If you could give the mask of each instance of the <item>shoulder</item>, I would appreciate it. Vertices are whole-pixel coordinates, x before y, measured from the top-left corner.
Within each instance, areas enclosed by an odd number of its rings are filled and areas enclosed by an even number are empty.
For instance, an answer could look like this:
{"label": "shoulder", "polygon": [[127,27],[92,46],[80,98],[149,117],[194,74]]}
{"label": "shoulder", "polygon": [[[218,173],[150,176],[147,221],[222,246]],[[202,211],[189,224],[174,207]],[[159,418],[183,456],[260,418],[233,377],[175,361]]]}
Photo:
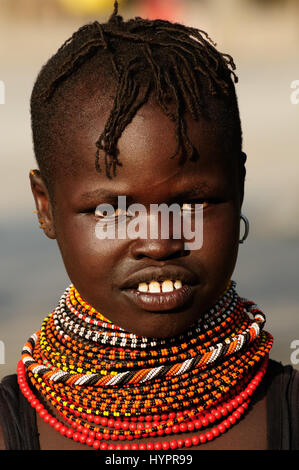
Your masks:
{"label": "shoulder", "polygon": [[276,361],[270,360],[266,378],[267,384],[267,406],[269,437],[271,446],[299,450],[299,371],[295,369],[290,365],[284,365]]}
{"label": "shoulder", "polygon": [[3,434],[1,422],[0,423],[0,451],[3,450],[5,450],[4,436]]}
{"label": "shoulder", "polygon": [[5,404],[9,408],[14,405],[18,402],[19,393],[19,389],[17,377],[17,374],[12,374],[4,377],[0,382],[0,418],[1,416],[1,410],[3,414]]}
{"label": "shoulder", "polygon": [[273,400],[281,402],[283,404],[287,404],[289,410],[291,414],[297,413],[296,418],[297,416],[299,421],[299,370],[294,369],[294,367],[290,365],[284,365],[281,363],[276,361],[270,360],[266,377],[268,388],[268,390]]}
{"label": "shoulder", "polygon": [[287,393],[286,394],[287,398],[289,398],[298,391],[299,381],[299,370],[294,369],[294,367],[290,365],[284,365],[280,362],[269,360],[268,370],[267,371],[266,378],[270,387],[276,387],[276,392],[279,391],[283,394]]}
{"label": "shoulder", "polygon": [[12,414],[17,412],[18,408],[18,398],[19,392],[16,374],[12,374],[3,378],[0,383],[0,450],[6,449],[5,435],[6,437],[9,432],[9,428],[11,424],[12,420]]}
{"label": "shoulder", "polygon": [[0,384],[0,425],[2,428],[2,441],[4,440],[5,448],[11,450],[39,450],[39,436],[36,421],[36,416],[35,409],[31,407],[27,400],[21,392],[18,384],[17,375],[13,374],[5,377]]}

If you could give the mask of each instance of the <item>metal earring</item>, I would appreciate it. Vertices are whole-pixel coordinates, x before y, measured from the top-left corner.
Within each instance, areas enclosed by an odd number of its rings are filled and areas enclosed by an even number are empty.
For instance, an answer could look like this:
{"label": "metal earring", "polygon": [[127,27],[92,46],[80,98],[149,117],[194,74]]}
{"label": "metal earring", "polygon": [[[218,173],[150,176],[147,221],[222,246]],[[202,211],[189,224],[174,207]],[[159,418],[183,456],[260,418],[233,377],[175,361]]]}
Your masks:
{"label": "metal earring", "polygon": [[243,243],[246,239],[248,237],[249,229],[249,222],[247,218],[247,217],[242,214],[240,215],[240,219],[243,219],[245,226],[245,231],[243,236],[239,242],[239,243]]}

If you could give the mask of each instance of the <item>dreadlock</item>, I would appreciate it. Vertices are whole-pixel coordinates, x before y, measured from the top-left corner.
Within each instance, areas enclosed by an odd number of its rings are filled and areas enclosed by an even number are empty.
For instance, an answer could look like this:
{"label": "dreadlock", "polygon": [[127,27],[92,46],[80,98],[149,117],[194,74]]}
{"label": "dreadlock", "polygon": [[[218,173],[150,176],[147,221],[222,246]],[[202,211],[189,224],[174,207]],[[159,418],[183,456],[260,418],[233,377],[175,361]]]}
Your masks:
{"label": "dreadlock", "polygon": [[[46,124],[45,114],[58,89],[75,74],[80,72],[86,63],[96,56],[100,57],[101,68],[109,73],[109,81],[114,80],[116,84],[114,102],[103,131],[95,143],[95,166],[97,171],[101,172],[100,151],[104,152],[106,174],[109,178],[116,175],[116,167],[123,165],[119,162],[117,143],[127,125],[131,122],[137,112],[149,99],[152,92],[155,96],[156,101],[163,111],[175,124],[177,147],[170,159],[180,153],[180,164],[188,158],[195,161],[199,156],[187,134],[184,113],[189,110],[194,120],[198,120],[205,111],[204,101],[206,96],[218,96],[228,100],[232,106],[239,125],[239,117],[234,85],[237,80],[234,61],[230,55],[221,53],[216,50],[216,45],[204,31],[191,27],[162,20],[148,20],[137,17],[125,22],[118,12],[118,2],[114,1],[114,12],[107,23],[101,24],[97,21],[81,27],[64,43],[42,69],[36,81],[31,98],[31,113],[34,145],[38,163],[42,172],[46,173],[45,154],[39,150],[43,126],[42,121]],[[84,81],[89,79],[84,75]],[[239,137],[241,143],[241,129]]]}

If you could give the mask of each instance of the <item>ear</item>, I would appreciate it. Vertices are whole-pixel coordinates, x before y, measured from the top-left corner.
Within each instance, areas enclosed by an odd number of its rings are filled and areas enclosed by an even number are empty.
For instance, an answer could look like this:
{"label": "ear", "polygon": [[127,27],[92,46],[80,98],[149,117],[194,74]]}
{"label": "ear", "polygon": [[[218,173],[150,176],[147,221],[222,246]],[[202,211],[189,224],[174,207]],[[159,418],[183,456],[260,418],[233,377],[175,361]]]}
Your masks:
{"label": "ear", "polygon": [[49,193],[45,184],[40,174],[40,170],[31,170],[29,176],[31,185],[31,189],[34,197],[38,218],[41,225],[39,227],[43,229],[46,236],[51,239],[56,239],[56,236],[54,226],[53,208],[51,204]]}

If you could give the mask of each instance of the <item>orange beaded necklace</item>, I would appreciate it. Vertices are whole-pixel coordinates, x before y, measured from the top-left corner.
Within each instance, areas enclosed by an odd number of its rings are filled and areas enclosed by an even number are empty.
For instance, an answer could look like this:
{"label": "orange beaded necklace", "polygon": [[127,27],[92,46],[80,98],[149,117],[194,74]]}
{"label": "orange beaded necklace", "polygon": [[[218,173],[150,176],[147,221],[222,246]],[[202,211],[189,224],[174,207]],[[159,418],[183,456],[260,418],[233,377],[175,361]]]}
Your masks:
{"label": "orange beaded necklace", "polygon": [[[125,331],[112,323],[83,300],[74,286],[70,286],[63,294],[56,309],[44,321],[40,330],[30,337],[23,349],[22,358],[18,366],[19,383],[22,391],[43,418],[65,436],[100,449],[135,448],[141,449],[174,448],[199,444],[216,437],[237,421],[247,409],[253,392],[264,375],[273,339],[271,335],[263,330],[265,316],[253,302],[238,296],[235,281],[230,281],[226,290],[215,305],[208,311],[186,332],[176,337],[164,339],[138,337]],[[213,428],[186,439],[152,443],[130,444],[130,440],[187,432],[211,427],[215,421]],[[52,404],[61,417],[61,422],[52,416],[46,404]],[[107,441],[127,441],[126,443],[108,444]]]}

